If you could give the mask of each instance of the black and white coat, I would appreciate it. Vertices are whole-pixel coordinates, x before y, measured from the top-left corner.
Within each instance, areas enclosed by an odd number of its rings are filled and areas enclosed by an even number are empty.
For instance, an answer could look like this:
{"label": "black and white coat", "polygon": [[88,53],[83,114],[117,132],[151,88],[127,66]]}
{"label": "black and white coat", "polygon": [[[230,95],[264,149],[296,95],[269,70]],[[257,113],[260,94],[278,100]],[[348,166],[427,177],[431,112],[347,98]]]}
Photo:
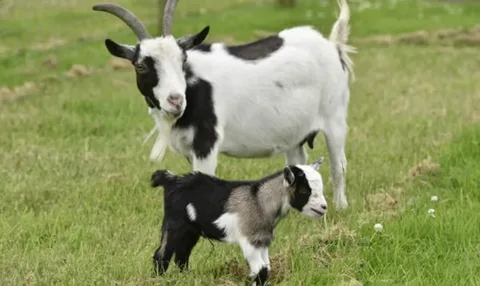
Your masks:
{"label": "black and white coat", "polygon": [[322,177],[317,171],[323,160],[323,158],[311,165],[301,165],[287,166],[282,170],[258,180],[250,181],[229,181],[198,172],[194,172],[181,176],[177,176],[165,170],[158,170],[152,176],[151,183],[153,187],[164,186],[164,216],[162,226],[161,244],[155,252],[153,257],[154,265],[157,274],[162,274],[167,270],[171,258],[175,253],[175,262],[182,270],[188,267],[188,263],[191,252],[201,236],[220,241],[238,244],[241,248],[250,268],[249,277],[254,278],[253,282],[260,286],[266,283],[270,266],[268,250],[273,238],[273,231],[279,220],[283,218],[291,207],[310,217],[318,218],[327,212],[327,203],[323,194],[323,184]]}
{"label": "black and white coat", "polygon": [[149,111],[155,120],[159,134],[150,155],[151,159],[162,159],[167,145],[173,151],[186,157],[191,164],[193,170],[215,175],[218,153],[240,158],[268,157],[281,153],[285,154],[287,164],[305,164],[308,158],[305,148],[305,142],[312,148],[315,136],[320,131],[325,134],[331,162],[331,170],[334,187],[334,204],[342,209],[348,206],[345,191],[345,183],[347,163],[344,150],[347,132],[347,113],[349,98],[349,77],[352,71],[352,63],[347,53],[354,50],[346,44],[349,31],[349,11],[346,0],[341,0],[340,15],[334,25],[328,39],[313,27],[303,26],[284,30],[275,35],[245,45],[227,46],[222,43],[203,44],[209,32],[209,26],[197,34],[177,39],[171,36],[143,39],[135,46],[119,44],[107,39],[105,44],[112,55],[130,60],[135,67],[138,87],[149,107]]}

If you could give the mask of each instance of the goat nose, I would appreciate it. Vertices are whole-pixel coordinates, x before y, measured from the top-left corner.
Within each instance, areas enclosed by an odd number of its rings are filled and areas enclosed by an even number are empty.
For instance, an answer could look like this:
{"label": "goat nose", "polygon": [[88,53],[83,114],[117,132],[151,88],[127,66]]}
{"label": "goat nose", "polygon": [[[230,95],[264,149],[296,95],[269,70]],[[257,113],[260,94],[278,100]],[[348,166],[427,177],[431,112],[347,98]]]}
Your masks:
{"label": "goat nose", "polygon": [[326,204],[322,204],[321,207],[322,209],[326,210],[327,209],[327,205]]}
{"label": "goat nose", "polygon": [[179,94],[172,94],[168,96],[167,101],[174,106],[178,108],[180,108],[183,102],[183,96]]}

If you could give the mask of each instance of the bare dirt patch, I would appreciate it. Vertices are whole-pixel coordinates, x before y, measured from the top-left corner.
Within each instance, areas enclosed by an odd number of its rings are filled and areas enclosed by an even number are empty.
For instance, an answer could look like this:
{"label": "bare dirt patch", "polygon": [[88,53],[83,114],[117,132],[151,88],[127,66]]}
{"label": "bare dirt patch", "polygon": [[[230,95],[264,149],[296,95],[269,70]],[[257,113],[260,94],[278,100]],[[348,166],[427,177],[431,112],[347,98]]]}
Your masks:
{"label": "bare dirt patch", "polygon": [[65,45],[67,43],[66,40],[62,39],[55,38],[51,38],[44,42],[38,43],[32,46],[31,50],[42,51],[51,50],[51,49]]}
{"label": "bare dirt patch", "polygon": [[25,82],[24,84],[20,86],[16,86],[12,88],[6,87],[7,86],[0,87],[0,102],[4,101],[7,102],[17,100],[24,97],[32,94],[38,91],[40,87],[36,84],[32,82]]}
{"label": "bare dirt patch", "polygon": [[109,64],[113,70],[121,70],[126,69],[131,67],[131,63],[129,61],[122,59],[116,58],[112,58],[109,63]]}
{"label": "bare dirt patch", "polygon": [[78,64],[74,64],[69,71],[66,72],[66,76],[71,78],[84,77],[89,75],[93,73],[93,69],[89,68],[86,67],[86,66]]}
{"label": "bare dirt patch", "polygon": [[439,164],[432,162],[430,158],[426,158],[417,164],[408,171],[408,174],[412,177],[417,177],[421,175],[427,174],[428,175],[433,175],[437,173],[439,166]]}
{"label": "bare dirt patch", "polygon": [[51,68],[56,68],[58,63],[58,59],[56,55],[52,54],[51,54],[44,60],[43,60],[41,64],[46,67]]}
{"label": "bare dirt patch", "polygon": [[414,32],[397,35],[379,35],[370,37],[354,39],[356,43],[378,44],[383,45],[405,44],[428,45],[435,45],[460,46],[480,46],[480,24],[472,28],[459,28],[447,29],[432,31],[426,31],[422,30]]}
{"label": "bare dirt patch", "polygon": [[369,207],[378,211],[385,211],[394,210],[398,204],[399,200],[398,196],[399,196],[401,192],[400,189],[395,189],[395,191],[391,193],[386,192],[382,191],[378,193],[372,194],[367,195],[366,199],[369,206]]}

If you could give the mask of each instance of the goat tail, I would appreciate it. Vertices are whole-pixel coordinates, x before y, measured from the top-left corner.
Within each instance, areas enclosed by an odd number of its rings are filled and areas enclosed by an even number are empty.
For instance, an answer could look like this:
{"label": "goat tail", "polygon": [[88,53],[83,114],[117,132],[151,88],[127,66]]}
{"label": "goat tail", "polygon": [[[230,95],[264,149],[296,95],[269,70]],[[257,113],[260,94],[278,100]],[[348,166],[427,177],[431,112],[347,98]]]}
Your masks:
{"label": "goat tail", "polygon": [[346,0],[337,0],[340,8],[340,14],[337,20],[334,24],[331,31],[329,39],[331,41],[338,44],[346,44],[348,40],[349,32],[349,27],[350,11]]}
{"label": "goat tail", "polygon": [[334,24],[330,33],[329,40],[333,43],[337,45],[339,53],[341,59],[345,64],[350,74],[353,76],[353,63],[348,54],[357,52],[355,47],[347,45],[347,43],[350,32],[349,22],[350,18],[350,11],[346,0],[337,0],[340,8],[340,14],[337,20]]}
{"label": "goat tail", "polygon": [[167,170],[158,170],[154,172],[151,177],[151,186],[153,187],[164,186],[170,182],[172,182],[176,177],[174,174]]}

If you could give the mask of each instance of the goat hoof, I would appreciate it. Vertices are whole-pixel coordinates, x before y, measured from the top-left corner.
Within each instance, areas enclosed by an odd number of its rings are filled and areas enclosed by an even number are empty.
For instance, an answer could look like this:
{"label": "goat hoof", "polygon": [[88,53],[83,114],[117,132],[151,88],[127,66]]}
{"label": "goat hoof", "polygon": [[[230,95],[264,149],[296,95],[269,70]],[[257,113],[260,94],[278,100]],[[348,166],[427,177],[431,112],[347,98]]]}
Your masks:
{"label": "goat hoof", "polygon": [[334,204],[337,210],[345,210],[347,209],[349,205],[346,199],[338,199],[334,201]]}
{"label": "goat hoof", "polygon": [[250,285],[261,286],[267,285],[267,282],[269,274],[267,267],[263,267],[258,273],[255,277],[255,278]]}

